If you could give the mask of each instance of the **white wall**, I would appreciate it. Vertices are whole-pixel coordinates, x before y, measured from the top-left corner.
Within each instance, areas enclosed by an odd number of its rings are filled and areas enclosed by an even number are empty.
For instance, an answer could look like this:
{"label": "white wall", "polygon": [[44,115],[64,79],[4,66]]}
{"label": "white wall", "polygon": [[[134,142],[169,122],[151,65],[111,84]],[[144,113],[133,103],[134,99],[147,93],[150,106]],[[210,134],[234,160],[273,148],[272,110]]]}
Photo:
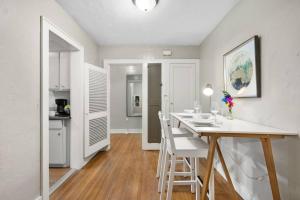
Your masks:
{"label": "white wall", "polygon": [[121,130],[128,129],[135,129],[142,130],[142,117],[127,117],[126,96],[126,74],[142,74],[142,64],[111,64],[110,67],[110,79],[111,83],[110,87],[111,89],[111,129],[123,129]]}
{"label": "white wall", "polygon": [[[230,50],[244,41],[256,34],[261,37],[262,93],[262,98],[236,99],[236,105],[233,111],[235,117],[251,121],[284,129],[299,130],[300,114],[300,94],[299,90],[300,82],[300,70],[299,66],[300,60],[300,1],[296,0],[243,0],[234,8],[200,46],[201,72],[201,88],[207,82],[212,83],[217,93],[213,98],[219,102],[221,98],[221,92],[224,86],[223,79],[223,54]],[[272,199],[268,181],[268,177],[265,177],[266,169],[261,146],[257,140],[241,139],[234,140],[227,139],[222,141],[222,148],[236,187],[245,199],[251,200],[258,199],[263,200]],[[300,154],[300,140],[296,138],[273,141],[275,159],[282,198],[285,199],[295,200],[300,199]],[[256,177],[264,175],[263,181],[253,180],[248,177]],[[207,99],[202,96],[202,101],[207,107]]]}
{"label": "white wall", "polygon": [[42,15],[49,19],[62,29],[73,38],[84,46],[85,50],[85,61],[95,64],[98,64],[99,59],[98,46],[54,0],[29,0],[25,1],[17,0],[2,0],[0,4],[0,85],[1,93],[0,104],[2,105],[0,115],[0,199],[11,200],[32,200],[40,195],[40,16]]}
{"label": "white wall", "polygon": [[[188,59],[189,58],[199,58],[199,46],[101,46],[99,49],[100,58],[100,62],[103,66],[103,60],[106,59],[159,59],[164,58],[168,59],[177,58],[179,59],[184,58]],[[170,56],[164,57],[162,53],[163,49],[169,49],[173,51],[173,52],[172,56]]]}

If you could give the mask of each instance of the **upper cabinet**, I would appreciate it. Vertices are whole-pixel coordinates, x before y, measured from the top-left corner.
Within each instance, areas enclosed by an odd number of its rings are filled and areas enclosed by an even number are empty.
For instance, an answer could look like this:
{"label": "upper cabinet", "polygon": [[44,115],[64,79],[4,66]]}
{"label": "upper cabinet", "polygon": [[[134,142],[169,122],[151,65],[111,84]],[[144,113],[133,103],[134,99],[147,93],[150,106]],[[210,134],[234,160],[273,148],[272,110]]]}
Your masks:
{"label": "upper cabinet", "polygon": [[68,52],[51,52],[49,56],[49,89],[54,90],[70,90],[70,53]]}
{"label": "upper cabinet", "polygon": [[61,52],[60,55],[60,89],[63,90],[69,90],[70,88],[70,53],[68,52]]}
{"label": "upper cabinet", "polygon": [[59,90],[59,53],[55,52],[51,52],[49,56],[49,88],[53,90]]}

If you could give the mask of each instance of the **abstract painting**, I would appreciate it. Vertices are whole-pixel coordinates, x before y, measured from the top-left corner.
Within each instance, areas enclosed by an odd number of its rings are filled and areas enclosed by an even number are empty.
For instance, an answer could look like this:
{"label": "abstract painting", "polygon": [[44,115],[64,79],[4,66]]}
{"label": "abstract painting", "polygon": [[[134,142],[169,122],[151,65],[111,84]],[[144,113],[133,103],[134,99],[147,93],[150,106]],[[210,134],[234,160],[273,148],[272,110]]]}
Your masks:
{"label": "abstract painting", "polygon": [[260,69],[260,52],[259,37],[255,36],[238,46],[233,49],[224,55],[224,70],[225,90],[229,93],[234,97],[261,97]]}

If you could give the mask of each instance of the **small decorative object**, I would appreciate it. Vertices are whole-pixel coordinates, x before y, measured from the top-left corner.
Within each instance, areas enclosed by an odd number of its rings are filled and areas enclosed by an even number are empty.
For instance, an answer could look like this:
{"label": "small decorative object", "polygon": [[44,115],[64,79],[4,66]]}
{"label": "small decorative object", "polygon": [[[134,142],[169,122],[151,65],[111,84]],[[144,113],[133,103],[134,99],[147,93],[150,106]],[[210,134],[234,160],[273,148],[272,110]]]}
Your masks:
{"label": "small decorative object", "polygon": [[71,106],[68,104],[66,106],[65,104],[64,110],[66,114],[70,115]]}
{"label": "small decorative object", "polygon": [[225,90],[232,94],[233,97],[261,97],[261,87],[260,64],[260,56],[259,37],[255,36],[245,42],[235,48],[224,55],[224,72]]}
{"label": "small decorative object", "polygon": [[224,97],[222,100],[226,105],[228,108],[229,113],[228,118],[229,119],[233,120],[231,119],[233,119],[232,113],[232,109],[234,105],[233,101],[233,97],[226,91],[223,91]]}

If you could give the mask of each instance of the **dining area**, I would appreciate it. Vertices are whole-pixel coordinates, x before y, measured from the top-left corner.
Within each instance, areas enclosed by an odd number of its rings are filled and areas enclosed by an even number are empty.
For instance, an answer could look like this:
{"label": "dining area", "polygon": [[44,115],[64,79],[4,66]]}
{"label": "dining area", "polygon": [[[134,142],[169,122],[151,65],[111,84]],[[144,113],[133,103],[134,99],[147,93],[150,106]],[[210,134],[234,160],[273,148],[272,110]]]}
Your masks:
{"label": "dining area", "polygon": [[[231,199],[236,200],[241,199],[240,194],[236,189],[237,181],[236,177],[231,177],[236,175],[235,167],[227,166],[228,161],[223,154],[224,147],[222,144],[223,140],[230,139],[238,139],[254,141],[260,145],[259,152],[264,160],[266,175],[257,178],[257,182],[265,179],[267,184],[264,189],[269,192],[270,197],[275,200],[282,199],[274,158],[275,157],[272,142],[287,138],[294,138],[298,136],[298,132],[288,131],[261,124],[235,118],[231,114],[234,103],[232,98],[229,93],[223,92],[224,96],[221,100],[227,109],[227,113],[218,106],[210,102],[210,112],[202,113],[198,105],[191,109],[184,110],[183,112],[172,112],[165,115],[160,112],[158,114],[161,123],[162,133],[161,143],[157,168],[158,188],[161,200],[165,199],[171,200],[173,189],[175,185],[191,185],[191,193],[195,193],[195,199],[208,200],[215,200],[214,171],[217,170],[223,177],[229,186],[231,195]],[[206,168],[201,170],[199,164],[200,159],[205,160],[206,164]],[[205,87],[203,94],[209,96],[213,95],[213,91],[208,92]],[[205,171],[200,178],[199,171]],[[236,162],[235,165],[241,165],[241,163]],[[250,142],[245,142],[246,146]],[[245,169],[243,173],[248,173]]]}

